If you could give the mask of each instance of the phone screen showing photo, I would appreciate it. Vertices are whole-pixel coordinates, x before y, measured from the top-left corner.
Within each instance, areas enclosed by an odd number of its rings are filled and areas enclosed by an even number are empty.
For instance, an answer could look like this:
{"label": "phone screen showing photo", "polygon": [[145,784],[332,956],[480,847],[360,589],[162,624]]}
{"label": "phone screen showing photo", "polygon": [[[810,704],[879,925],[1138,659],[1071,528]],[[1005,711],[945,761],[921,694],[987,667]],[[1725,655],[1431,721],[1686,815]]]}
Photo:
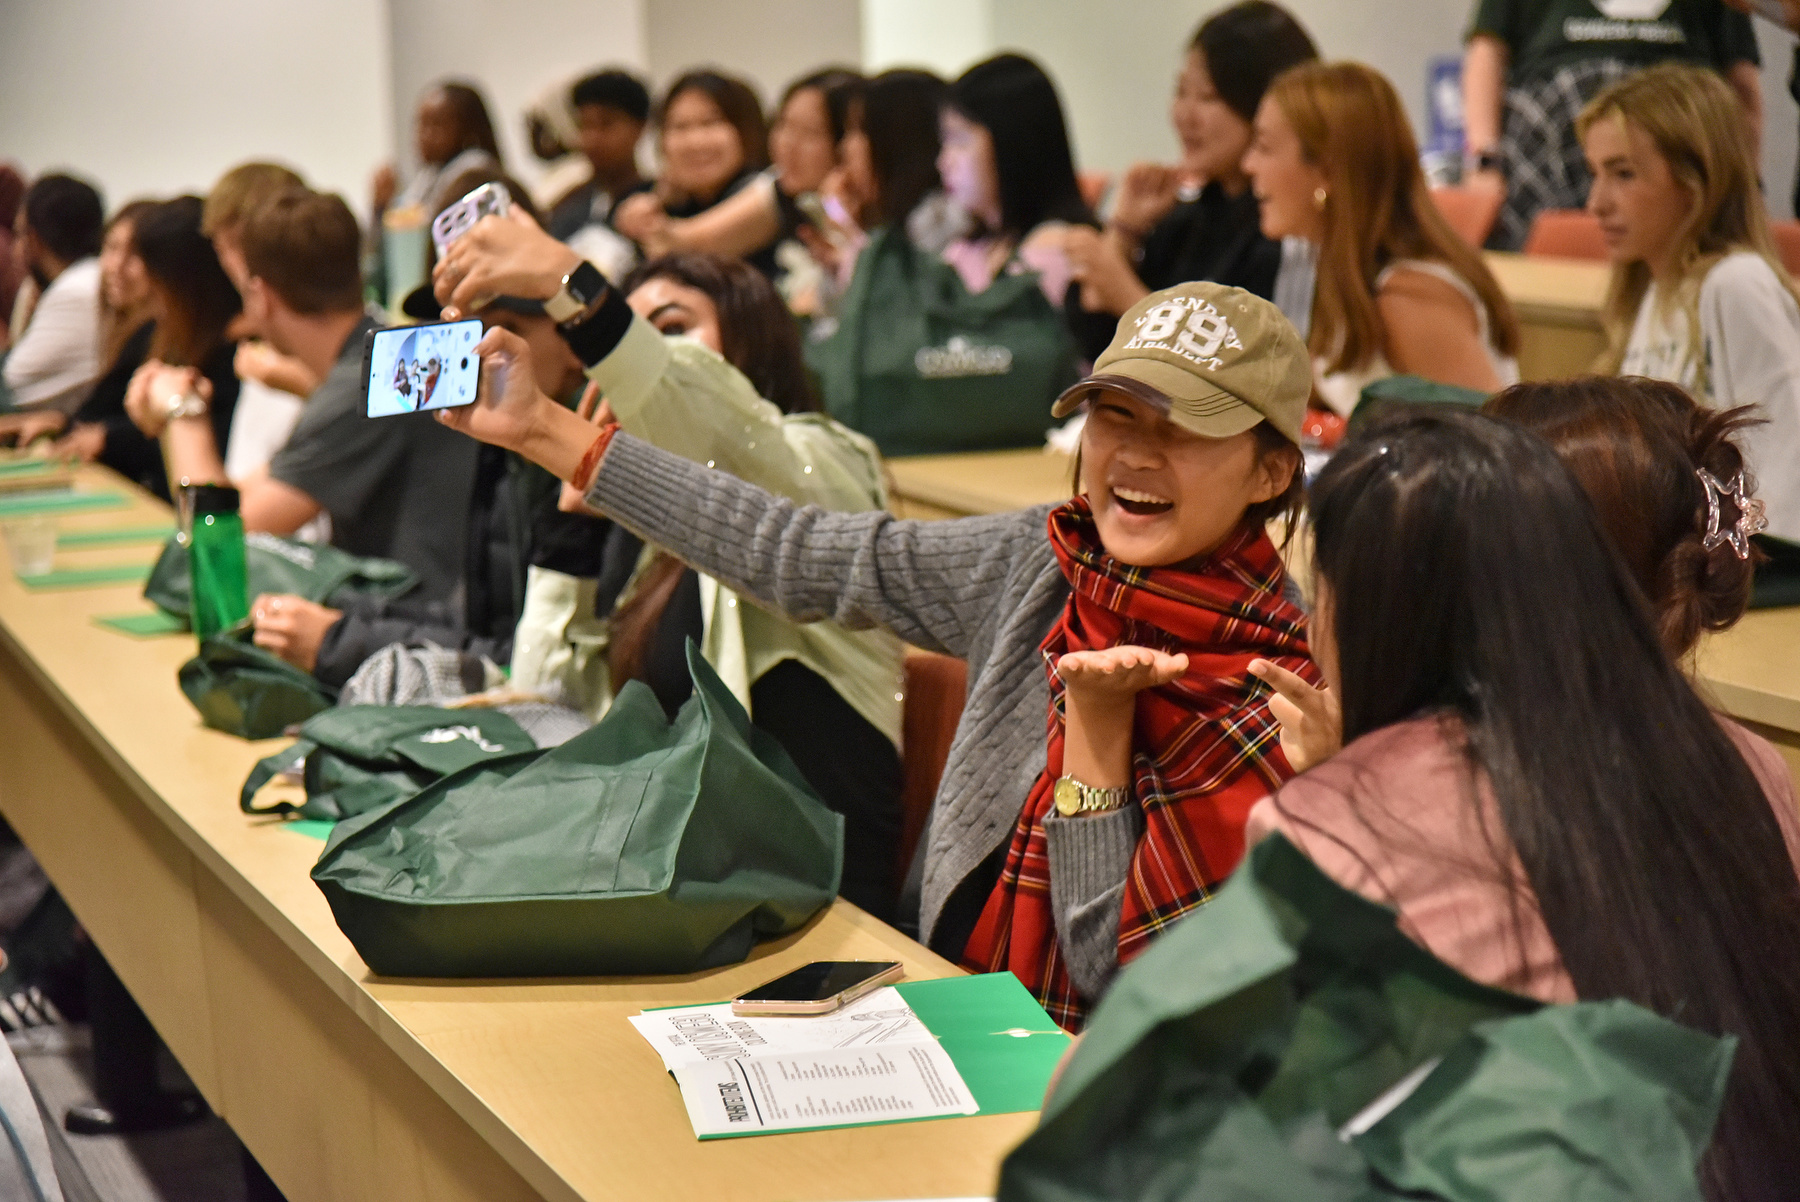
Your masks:
{"label": "phone screen showing photo", "polygon": [[484,331],[479,318],[453,322],[395,328],[371,332],[367,349],[366,412],[372,418],[473,404],[476,399],[481,365],[474,349]]}

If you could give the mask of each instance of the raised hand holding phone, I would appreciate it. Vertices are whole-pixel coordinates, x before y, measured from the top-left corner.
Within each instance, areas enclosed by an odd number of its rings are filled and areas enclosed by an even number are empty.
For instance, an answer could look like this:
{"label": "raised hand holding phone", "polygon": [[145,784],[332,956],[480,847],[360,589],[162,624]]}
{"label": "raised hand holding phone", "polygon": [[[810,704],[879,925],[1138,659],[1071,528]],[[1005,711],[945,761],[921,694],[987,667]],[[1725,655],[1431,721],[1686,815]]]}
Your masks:
{"label": "raised hand holding phone", "polygon": [[448,318],[472,311],[483,298],[504,295],[542,301],[556,295],[565,277],[583,261],[578,254],[542,231],[524,210],[513,208],[504,216],[484,216],[450,246],[433,270],[433,289]]}

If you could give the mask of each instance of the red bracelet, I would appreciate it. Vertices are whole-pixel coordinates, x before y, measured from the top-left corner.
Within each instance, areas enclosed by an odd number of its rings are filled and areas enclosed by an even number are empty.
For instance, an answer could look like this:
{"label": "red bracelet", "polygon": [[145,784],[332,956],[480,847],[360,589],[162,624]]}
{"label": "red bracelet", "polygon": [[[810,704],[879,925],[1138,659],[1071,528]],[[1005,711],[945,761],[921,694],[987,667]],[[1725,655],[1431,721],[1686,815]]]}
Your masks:
{"label": "red bracelet", "polygon": [[584,493],[590,488],[597,473],[600,462],[610,442],[620,428],[615,421],[602,427],[594,441],[581,460],[575,473],[569,482]]}

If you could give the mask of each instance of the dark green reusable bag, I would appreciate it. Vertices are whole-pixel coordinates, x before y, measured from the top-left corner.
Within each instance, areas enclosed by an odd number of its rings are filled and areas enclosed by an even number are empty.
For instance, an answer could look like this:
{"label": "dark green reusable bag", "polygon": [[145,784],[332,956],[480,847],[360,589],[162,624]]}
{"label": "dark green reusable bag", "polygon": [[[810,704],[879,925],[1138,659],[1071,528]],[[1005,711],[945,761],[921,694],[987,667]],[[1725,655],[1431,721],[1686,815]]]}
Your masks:
{"label": "dark green reusable bag", "polygon": [[1490,397],[1490,393],[1437,382],[1411,375],[1395,375],[1376,380],[1364,387],[1349,420],[1348,429],[1354,432],[1381,416],[1407,409],[1432,408],[1446,405],[1479,410]]}
{"label": "dark green reusable bag", "polygon": [[[293,594],[321,604],[341,589],[382,598],[399,596],[417,585],[417,576],[403,564],[389,560],[354,556],[329,545],[306,543],[265,533],[251,533],[244,537],[249,599],[265,594]],[[191,603],[191,579],[187,549],[172,537],[165,545],[145,584],[144,598],[177,617],[187,617]]]}
{"label": "dark green reusable bag", "polygon": [[[508,715],[489,708],[447,709],[435,707],[343,706],[326,710],[306,720],[294,745],[257,763],[242,788],[239,805],[248,814],[297,814],[305,818],[335,821],[386,805],[452,773],[493,758],[535,750],[535,741]],[[307,795],[303,806],[281,801],[261,808],[252,804],[256,792],[276,774],[299,771]]]}
{"label": "dark green reusable bag", "polygon": [[820,802],[778,743],[758,729],[690,642],[687,653],[695,691],[671,724],[647,686],[630,682],[598,725],[556,748],[475,764],[386,807],[340,821],[312,873],[341,927],[372,970],[385,976],[498,977],[683,973],[742,960],[757,940],[794,931],[836,896],[841,871],[843,820]]}
{"label": "dark green reusable bag", "polygon": [[1337,886],[1279,835],[1258,844],[1214,901],[1175,927],[1122,973],[1104,999],[1033,1133],[1002,1165],[1000,1202],[1097,1202],[1101,1199],[1351,1202],[1427,1196],[1449,1202],[1525,1202],[1569,1198],[1590,1202],[1700,1202],[1694,1167],[1709,1144],[1736,1043],[1692,1031],[1624,1001],[1552,1007],[1470,982],[1401,934],[1391,912]]}
{"label": "dark green reusable bag", "polygon": [[1041,445],[1054,422],[1050,412],[1054,399],[1078,378],[1077,350],[1060,311],[1044,297],[1036,273],[1000,274],[983,293],[970,294],[953,266],[913,246],[902,229],[890,228],[876,232],[859,256],[835,332],[807,347],[808,365],[819,377],[822,398],[831,417],[872,438],[887,457]]}
{"label": "dark green reusable bag", "polygon": [[252,644],[252,624],[246,622],[201,641],[197,655],[182,665],[178,674],[179,686],[209,727],[252,740],[275,737],[335,703],[336,692],[310,675]]}

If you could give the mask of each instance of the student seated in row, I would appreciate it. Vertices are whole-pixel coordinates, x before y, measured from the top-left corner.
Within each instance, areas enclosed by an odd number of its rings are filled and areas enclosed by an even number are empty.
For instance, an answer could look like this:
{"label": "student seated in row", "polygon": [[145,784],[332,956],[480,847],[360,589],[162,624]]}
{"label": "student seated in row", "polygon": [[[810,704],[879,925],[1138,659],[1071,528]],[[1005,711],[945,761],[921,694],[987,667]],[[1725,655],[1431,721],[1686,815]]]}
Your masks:
{"label": "student seated in row", "polygon": [[649,118],[650,98],[644,83],[630,72],[615,69],[593,73],[576,82],[564,99],[573,110],[579,148],[591,168],[587,180],[554,201],[545,228],[609,274],[622,275],[636,265],[638,254],[630,239],[615,230],[615,216],[622,202],[652,186],[640,175],[636,151]]}
{"label": "student seated in row", "polygon": [[1367,383],[1399,372],[1491,393],[1517,380],[1518,327],[1511,306],[1479,256],[1448,226],[1431,199],[1406,113],[1391,84],[1375,70],[1354,62],[1297,66],[1275,80],[1258,109],[1251,145],[1243,164],[1261,208],[1261,232],[1270,239],[1300,237],[1318,245],[1317,277],[1308,338],[1316,364],[1318,393],[1326,405],[1347,418]]}
{"label": "student seated in row", "polygon": [[35,180],[25,194],[17,219],[18,240],[12,252],[21,258],[39,293],[29,321],[4,357],[4,390],[14,407],[71,412],[82,403],[103,367],[99,360],[99,255],[104,225],[104,205],[98,192],[86,182],[67,175],[49,174]]}
{"label": "student seated in row", "polygon": [[1054,83],[1035,61],[1017,54],[1002,54],[976,64],[952,83],[941,115],[942,145],[937,165],[946,190],[965,212],[974,228],[944,248],[943,257],[957,270],[969,292],[983,292],[1001,273],[1036,272],[1045,296],[1059,308],[1073,294],[1064,237],[1075,225],[1097,228],[1098,222],[1080,192],[1064,114]]}
{"label": "student seated in row", "polygon": [[1149,292],[1189,280],[1209,280],[1243,288],[1278,303],[1302,331],[1311,305],[1311,263],[1261,233],[1258,203],[1242,165],[1258,107],[1270,83],[1288,68],[1319,58],[1313,40],[1289,12],[1268,0],[1241,0],[1208,16],[1187,45],[1169,114],[1182,150],[1180,164],[1137,163],[1123,176],[1103,233],[1072,227],[1067,243],[1073,275],[1082,285],[1081,306],[1094,320],[1079,323],[1085,337],[1091,326],[1100,337],[1087,353],[1096,354],[1110,339],[1116,318]]}
{"label": "student seated in row", "polygon": [[[1340,449],[1310,490],[1315,537],[1313,651],[1341,708],[1344,750],[1285,785],[1251,814],[1251,838],[1278,830],[1342,884],[1397,910],[1405,933],[1473,979],[1552,1002],[1623,997],[1690,1026],[1739,1038],[1726,1105],[1701,1175],[1712,1200],[1787,1198],[1800,1163],[1800,980],[1791,969],[1800,938],[1800,824],[1786,767],[1767,745],[1712,713],[1670,657],[1649,605],[1580,485],[1545,442],[1517,425],[1465,411],[1437,411],[1379,424]],[[1676,556],[1689,559],[1702,483],[1684,466],[1664,501],[1682,533]],[[1707,469],[1731,467],[1730,420],[1689,427]],[[1651,446],[1664,442],[1651,418],[1642,431]]]}
{"label": "student seated in row", "polygon": [[796,80],[784,91],[768,133],[769,168],[750,184],[701,213],[685,218],[669,217],[650,195],[632,202],[626,223],[646,254],[654,257],[677,252],[698,252],[732,256],[757,256],[770,248],[777,270],[774,277],[787,297],[816,292],[818,271],[795,238],[808,219],[798,205],[804,196],[816,201],[817,194],[839,165],[839,147],[845,135],[849,111],[863,84],[861,75],[843,68],[827,68]]}
{"label": "student seated in row", "polygon": [[[374,324],[363,310],[357,225],[347,205],[336,196],[294,189],[267,201],[245,217],[240,236],[245,271],[244,308],[254,326],[281,353],[293,356],[319,381],[288,441],[265,468],[238,480],[245,529],[290,535],[323,511],[332,517],[332,544],[354,554],[399,560],[419,575],[421,596],[446,599],[463,579],[466,530],[463,519],[477,461],[473,446],[441,429],[424,414],[368,419],[363,411],[362,345]],[[166,371],[149,382],[133,418],[148,435],[165,437],[171,470],[196,482],[226,482],[222,452],[208,417],[207,386]]]}
{"label": "student seated in row", "polygon": [[1577,124],[1595,178],[1587,205],[1604,230],[1615,269],[1604,316],[1609,339],[1608,365],[1616,371],[1676,382],[1705,403],[1725,408],[1756,404],[1765,423],[1745,431],[1748,467],[1767,510],[1769,534],[1800,543],[1800,290],[1783,267],[1770,235],[1752,143],[1737,96],[1714,72],[1690,66],[1664,65],[1640,72],[1606,89],[1584,110]]}
{"label": "student seated in row", "polygon": [[[535,549],[511,663],[513,687],[564,703],[598,720],[627,680],[646,682],[672,716],[692,691],[683,648],[691,637],[761,728],[783,745],[824,802],[847,817],[843,895],[883,919],[894,918],[900,813],[903,647],[886,632],[793,621],[750,603],[729,583],[691,571],[653,539],[588,520],[589,531],[566,530]],[[604,395],[607,418],[661,448],[799,502],[842,511],[881,510],[887,499],[879,455],[869,441],[820,413],[800,355],[798,330],[771,283],[743,260],[697,255],[668,256],[644,266],[616,288],[521,217],[482,222],[448,251],[437,278],[488,293],[547,297],[553,306],[572,268],[598,287],[584,321],[548,329],[549,347],[534,339],[530,359],[575,360]]]}
{"label": "student seated in row", "polygon": [[[583,490],[587,503],[735,591],[792,620],[884,628],[917,645],[968,659],[972,684],[922,850],[919,928],[928,945],[979,970],[1012,970],[1065,1026],[1078,1028],[1117,966],[1143,950],[1167,921],[1203,903],[1241,858],[1248,808],[1289,775],[1263,689],[1246,669],[1259,656],[1310,675],[1302,612],[1286,597],[1286,577],[1265,523],[1294,513],[1301,487],[1298,436],[1311,378],[1305,348],[1274,306],[1239,290],[1196,283],[1153,295],[1127,315],[1097,374],[1063,396],[1058,412],[1089,406],[1082,450],[1083,497],[1016,513],[943,522],[903,522],[881,512],[842,514],[802,505],[610,429],[597,433],[510,372],[504,390],[439,420],[523,453]],[[438,276],[441,292],[530,287],[524,253],[511,273],[477,274],[454,248]],[[490,333],[482,352],[524,356],[518,342]],[[604,303],[568,337],[585,342],[582,326],[606,320]]]}

